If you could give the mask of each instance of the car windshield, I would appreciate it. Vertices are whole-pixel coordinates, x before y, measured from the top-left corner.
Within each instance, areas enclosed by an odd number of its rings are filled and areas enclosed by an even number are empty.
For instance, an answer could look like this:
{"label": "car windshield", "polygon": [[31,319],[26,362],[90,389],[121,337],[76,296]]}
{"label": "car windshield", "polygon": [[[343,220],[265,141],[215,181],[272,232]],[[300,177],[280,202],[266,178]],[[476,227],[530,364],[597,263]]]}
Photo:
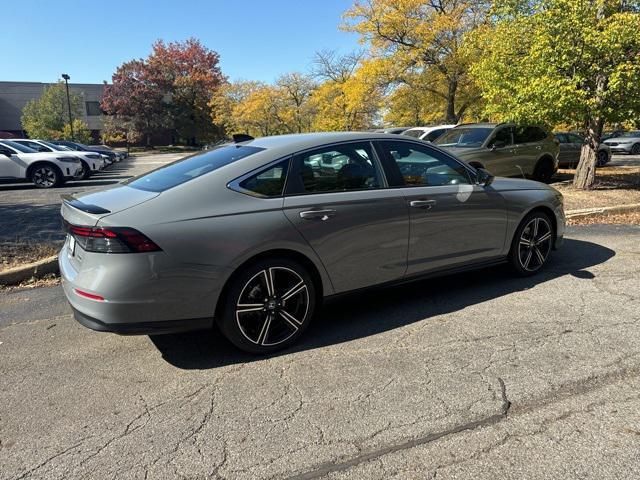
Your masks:
{"label": "car windshield", "polygon": [[425,132],[422,130],[407,130],[402,133],[402,134],[408,136],[416,138],[418,138]]}
{"label": "car windshield", "polygon": [[19,151],[23,153],[38,153],[36,150],[16,142],[10,141],[5,139],[2,143],[13,148],[14,149]]}
{"label": "car windshield", "polygon": [[50,142],[44,141],[42,140],[39,142],[47,146],[56,151],[72,151],[69,148],[61,145],[57,145]]}
{"label": "car windshield", "polygon": [[640,131],[631,131],[629,132],[625,132],[621,134],[620,133],[620,137],[640,137]]}
{"label": "car windshield", "polygon": [[236,145],[226,145],[198,154],[194,155],[170,164],[143,175],[124,182],[125,185],[142,190],[154,192],[161,192],[191,180],[265,149],[259,147]]}
{"label": "car windshield", "polygon": [[458,127],[450,130],[436,139],[435,144],[444,147],[460,147],[465,148],[474,147],[478,147],[482,145],[493,131],[493,128],[462,128]]}

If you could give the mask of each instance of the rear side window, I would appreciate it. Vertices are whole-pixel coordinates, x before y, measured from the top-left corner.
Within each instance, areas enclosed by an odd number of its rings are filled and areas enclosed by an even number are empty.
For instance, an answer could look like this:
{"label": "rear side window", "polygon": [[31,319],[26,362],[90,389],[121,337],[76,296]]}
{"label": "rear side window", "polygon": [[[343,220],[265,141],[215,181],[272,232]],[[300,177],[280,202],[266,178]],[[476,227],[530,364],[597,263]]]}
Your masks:
{"label": "rear side window", "polygon": [[142,190],[154,192],[161,192],[189,181],[265,149],[259,147],[236,145],[227,145],[199,154],[194,155],[162,167],[144,175],[131,179],[123,184]]}
{"label": "rear side window", "polygon": [[247,178],[239,183],[240,188],[248,193],[263,197],[277,197],[282,196],[288,171],[289,163],[288,159],[277,164]]}

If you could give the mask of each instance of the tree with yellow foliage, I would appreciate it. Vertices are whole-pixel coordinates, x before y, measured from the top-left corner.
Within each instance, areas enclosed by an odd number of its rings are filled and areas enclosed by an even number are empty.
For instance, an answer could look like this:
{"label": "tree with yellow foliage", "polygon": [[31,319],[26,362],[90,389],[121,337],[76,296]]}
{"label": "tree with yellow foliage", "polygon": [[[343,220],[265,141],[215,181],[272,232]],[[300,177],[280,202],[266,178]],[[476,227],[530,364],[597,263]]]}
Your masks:
{"label": "tree with yellow foliage", "polygon": [[[482,0],[356,0],[354,6],[345,13],[346,24],[342,27],[360,34],[362,42],[369,45],[372,59],[388,59],[387,65],[393,65],[393,77],[389,79],[399,85],[405,85],[419,95],[430,96],[429,104],[439,104],[442,112],[438,119],[450,123],[457,123],[479,99],[479,94],[468,72],[475,54],[462,47],[466,34],[487,20],[491,2]],[[410,90],[401,90],[404,94]]]}

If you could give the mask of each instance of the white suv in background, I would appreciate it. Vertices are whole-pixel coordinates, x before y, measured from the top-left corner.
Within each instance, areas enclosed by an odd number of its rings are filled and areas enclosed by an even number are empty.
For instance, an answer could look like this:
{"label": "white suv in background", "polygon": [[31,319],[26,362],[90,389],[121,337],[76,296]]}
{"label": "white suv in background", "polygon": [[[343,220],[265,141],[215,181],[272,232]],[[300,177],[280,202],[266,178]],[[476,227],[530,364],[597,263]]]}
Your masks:
{"label": "white suv in background", "polygon": [[34,139],[11,139],[12,142],[18,143],[39,152],[63,152],[68,155],[78,157],[82,163],[82,171],[78,174],[78,178],[83,179],[87,179],[93,174],[103,169],[107,164],[99,153],[74,151],[66,147],[42,140]]}
{"label": "white suv in background", "polygon": [[457,125],[438,125],[440,126],[416,127],[405,130],[400,135],[404,135],[430,142],[434,141],[443,134],[449,130],[455,127]]}
{"label": "white suv in background", "polygon": [[37,188],[50,188],[62,185],[68,179],[76,177],[82,169],[82,164],[80,159],[65,152],[56,152],[52,153],[38,152],[30,148],[10,140],[0,140],[0,179],[23,179],[30,180]]}

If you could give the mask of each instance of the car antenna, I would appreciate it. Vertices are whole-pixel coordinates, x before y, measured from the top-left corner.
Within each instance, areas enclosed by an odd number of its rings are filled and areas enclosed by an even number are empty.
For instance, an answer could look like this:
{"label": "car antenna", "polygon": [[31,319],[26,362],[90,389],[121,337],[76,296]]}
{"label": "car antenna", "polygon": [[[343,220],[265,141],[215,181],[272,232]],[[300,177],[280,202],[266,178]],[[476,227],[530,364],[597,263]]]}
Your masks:
{"label": "car antenna", "polygon": [[239,143],[247,141],[254,140],[254,137],[251,136],[247,134],[233,134],[232,136],[234,143]]}

